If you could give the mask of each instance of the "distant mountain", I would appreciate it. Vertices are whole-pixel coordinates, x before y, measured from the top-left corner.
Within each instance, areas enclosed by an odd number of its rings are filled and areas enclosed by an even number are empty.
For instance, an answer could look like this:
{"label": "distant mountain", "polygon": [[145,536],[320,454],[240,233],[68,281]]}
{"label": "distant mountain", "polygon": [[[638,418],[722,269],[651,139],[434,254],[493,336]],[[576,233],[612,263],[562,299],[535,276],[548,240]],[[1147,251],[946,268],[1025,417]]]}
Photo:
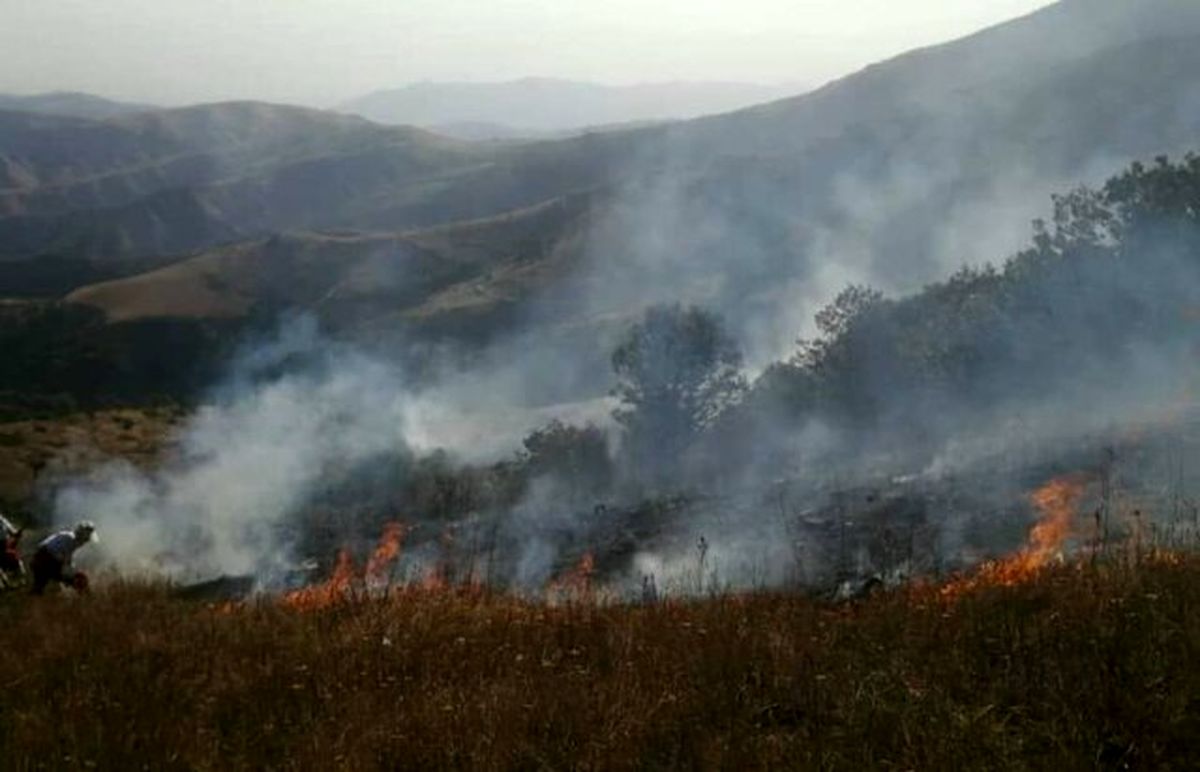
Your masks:
{"label": "distant mountain", "polygon": [[[674,124],[600,132],[550,141],[479,146],[327,112],[255,103],[233,103],[140,113],[96,121],[0,112],[0,257],[19,258],[48,253],[112,259],[191,250],[280,230],[335,228],[394,231],[499,215],[573,193],[606,188],[613,204],[590,248],[661,263],[654,249],[738,256],[739,274],[806,276],[814,262],[859,258],[873,264],[852,266],[860,275],[878,271],[892,284],[925,281],[947,260],[993,256],[1000,240],[978,230],[1003,219],[1016,232],[1051,190],[1106,174],[1134,157],[1192,149],[1198,132],[1200,6],[1188,0],[1065,0],[1053,7],[961,40],[896,57],[809,94],[730,113]],[[638,238],[669,223],[704,223],[705,228],[683,227],[675,240]],[[519,87],[554,94],[577,86],[555,81],[524,81]]]}
{"label": "distant mountain", "polygon": [[0,111],[0,215],[41,215],[120,205],[159,190],[229,182],[318,159],[353,158],[368,149],[383,147],[407,152],[456,153],[455,143],[417,130],[378,126],[360,118],[302,108],[249,102],[234,102],[123,115],[99,121]]}
{"label": "distant mountain", "polygon": [[526,142],[540,140],[568,139],[586,134],[605,132],[624,131],[655,126],[668,121],[633,121],[616,124],[600,124],[561,130],[543,130],[523,129],[508,125],[482,122],[452,123],[438,124],[422,127],[434,133],[451,138],[476,142]]}
{"label": "distant mountain", "polygon": [[[862,125],[900,119],[968,120],[974,132],[989,126],[997,111],[1026,115],[1032,105],[1018,101],[1027,93],[1058,86],[1064,110],[1088,106],[1098,95],[1066,87],[1083,85],[1082,80],[1111,94],[1115,85],[1124,88],[1135,82],[1165,90],[1159,100],[1193,87],[1197,75],[1163,82],[1162,66],[1129,69],[1116,85],[1109,82],[1113,72],[1096,70],[1110,61],[1125,67],[1143,63],[1135,57],[1149,54],[1159,43],[1172,49],[1155,59],[1162,63],[1179,56],[1189,40],[1200,33],[1200,5],[1190,0],[1063,0],[1047,8],[949,43],[920,49],[874,65],[808,94],[681,126],[682,133],[729,146],[729,132],[737,132],[742,154],[763,152],[791,153]],[[1131,90],[1123,94],[1134,113],[1139,96]],[[1006,136],[1026,137],[1020,126],[1004,127]]]}
{"label": "distant mountain", "polygon": [[485,122],[456,122],[430,125],[425,128],[435,133],[452,138],[468,141],[509,141],[547,138],[545,132],[522,131],[512,126],[502,124]]}
{"label": "distant mountain", "polygon": [[[446,129],[461,136],[456,127],[466,127],[486,139],[536,136],[608,125],[686,119],[704,115],[725,112],[803,92],[804,87],[712,82],[679,82],[616,86],[543,78],[531,78],[494,83],[422,83],[372,93],[342,104],[338,109],[382,123],[417,126],[433,130]],[[481,127],[492,127],[483,133]]]}
{"label": "distant mountain", "polygon": [[[785,273],[807,283],[819,272],[848,280],[879,282],[893,289],[912,289],[965,261],[992,259],[1017,245],[1028,220],[1043,213],[1050,193],[1088,181],[1099,181],[1133,160],[1200,149],[1200,4],[1187,0],[1064,0],[1056,5],[954,42],[915,51],[881,63],[803,96],[668,127],[658,163],[671,170],[642,185],[662,199],[664,184],[672,187],[672,208],[700,221],[720,216],[725,226],[695,249],[710,252],[774,254],[779,260],[753,260],[763,277]],[[782,237],[790,242],[787,256],[773,244]],[[650,205],[645,199],[628,207],[635,214]],[[831,260],[846,270],[831,272]]]}
{"label": "distant mountain", "polygon": [[415,129],[383,127],[355,117],[300,108],[254,103],[229,103],[124,115],[99,121],[0,111],[0,260],[49,253],[110,259],[194,249],[239,237],[251,237],[275,229],[342,224],[365,199],[379,198],[389,203],[419,197],[443,175],[481,163],[480,155],[465,145]]}
{"label": "distant mountain", "polygon": [[0,111],[32,112],[36,113],[69,117],[101,119],[134,112],[141,112],[157,108],[150,105],[115,101],[84,93],[72,92],[51,92],[31,95],[14,95],[0,94]]}

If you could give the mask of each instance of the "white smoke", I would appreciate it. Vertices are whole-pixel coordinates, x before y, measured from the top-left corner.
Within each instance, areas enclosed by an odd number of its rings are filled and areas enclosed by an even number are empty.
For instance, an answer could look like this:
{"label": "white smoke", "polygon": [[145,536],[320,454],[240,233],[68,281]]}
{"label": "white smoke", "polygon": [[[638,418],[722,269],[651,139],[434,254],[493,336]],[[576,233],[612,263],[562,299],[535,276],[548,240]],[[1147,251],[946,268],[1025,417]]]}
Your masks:
{"label": "white smoke", "polygon": [[292,558],[283,529],[289,516],[305,503],[328,476],[384,454],[403,450],[407,401],[400,374],[390,366],[347,350],[328,349],[294,372],[273,379],[264,373],[301,351],[316,352],[322,346],[308,323],[289,327],[275,342],[246,351],[211,405],[200,408],[177,437],[172,455],[158,468],[142,471],[125,462],[110,463],[58,491],[55,503],[56,520],[67,522],[86,517],[95,520],[103,537],[96,554],[124,572],[151,571],[182,577],[219,573],[260,573],[281,568]]}
{"label": "white smoke", "polygon": [[514,404],[521,382],[508,383],[502,370],[482,365],[470,371],[448,371],[421,390],[411,385],[397,366],[322,336],[311,317],[288,320],[273,337],[246,345],[232,360],[227,375],[173,439],[161,464],[145,470],[120,459],[103,464],[54,491],[54,522],[67,524],[84,518],[96,521],[102,537],[96,548],[81,554],[81,560],[131,574],[163,575],[186,581],[220,574],[274,577],[309,557],[296,554],[293,516],[307,508],[320,493],[374,460],[387,458],[401,464],[415,455],[446,451],[456,463],[486,463],[514,455],[524,435],[556,418],[570,421],[607,415],[609,401],[531,408]]}

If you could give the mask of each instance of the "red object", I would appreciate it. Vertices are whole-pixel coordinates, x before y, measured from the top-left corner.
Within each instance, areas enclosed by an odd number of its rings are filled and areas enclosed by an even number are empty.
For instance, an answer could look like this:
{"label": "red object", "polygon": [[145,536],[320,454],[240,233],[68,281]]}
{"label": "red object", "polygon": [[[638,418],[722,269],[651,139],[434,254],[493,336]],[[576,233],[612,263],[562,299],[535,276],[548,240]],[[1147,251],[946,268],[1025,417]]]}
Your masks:
{"label": "red object", "polygon": [[0,551],[0,570],[9,573],[16,574],[22,572],[22,565],[21,556],[18,547],[19,540],[16,538],[10,538],[5,540],[2,551]]}

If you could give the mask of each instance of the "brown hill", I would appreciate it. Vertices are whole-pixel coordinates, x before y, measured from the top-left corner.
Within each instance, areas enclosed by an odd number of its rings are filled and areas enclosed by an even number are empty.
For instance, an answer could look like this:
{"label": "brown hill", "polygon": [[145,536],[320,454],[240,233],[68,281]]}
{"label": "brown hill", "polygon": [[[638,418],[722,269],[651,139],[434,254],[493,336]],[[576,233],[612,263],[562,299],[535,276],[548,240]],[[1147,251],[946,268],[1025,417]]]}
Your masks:
{"label": "brown hill", "polygon": [[101,121],[18,113],[0,113],[0,259],[49,252],[77,256],[112,258],[192,249],[284,227],[341,219],[365,198],[380,195],[403,199],[406,188],[420,189],[447,172],[482,163],[482,154],[469,146],[414,129],[379,126],[355,117],[299,108],[255,103],[229,103],[123,115]]}
{"label": "brown hill", "polygon": [[300,310],[315,312],[335,326],[380,324],[386,320],[402,323],[430,323],[447,314],[488,315],[504,305],[522,302],[560,270],[570,255],[559,247],[580,225],[592,206],[594,197],[585,195],[563,198],[500,216],[430,229],[398,233],[309,232],[289,233],[218,248],[147,273],[79,288],[67,296],[68,303],[100,309],[111,323],[162,317],[205,319],[240,319],[257,312]]}

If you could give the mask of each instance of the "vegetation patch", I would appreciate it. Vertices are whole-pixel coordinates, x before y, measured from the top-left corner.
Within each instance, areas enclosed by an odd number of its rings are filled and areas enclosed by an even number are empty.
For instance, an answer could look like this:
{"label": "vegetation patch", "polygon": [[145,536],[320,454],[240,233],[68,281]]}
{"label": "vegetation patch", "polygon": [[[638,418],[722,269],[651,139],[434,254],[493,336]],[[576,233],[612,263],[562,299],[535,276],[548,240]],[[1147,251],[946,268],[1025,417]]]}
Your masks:
{"label": "vegetation patch", "polygon": [[1196,763],[1200,684],[1200,559],[1161,555],[1045,569],[1018,586],[981,586],[950,595],[922,585],[840,606],[798,595],[756,594],[630,606],[577,601],[556,606],[473,590],[414,588],[382,600],[353,599],[313,610],[269,600],[245,606],[210,606],[177,600],[163,587],[115,583],[87,597],[3,598],[0,604],[0,672],[9,673],[9,687],[0,692],[0,743],[12,768],[59,765],[110,768],[663,768],[667,767],[977,769],[1045,767],[1184,768]]}

